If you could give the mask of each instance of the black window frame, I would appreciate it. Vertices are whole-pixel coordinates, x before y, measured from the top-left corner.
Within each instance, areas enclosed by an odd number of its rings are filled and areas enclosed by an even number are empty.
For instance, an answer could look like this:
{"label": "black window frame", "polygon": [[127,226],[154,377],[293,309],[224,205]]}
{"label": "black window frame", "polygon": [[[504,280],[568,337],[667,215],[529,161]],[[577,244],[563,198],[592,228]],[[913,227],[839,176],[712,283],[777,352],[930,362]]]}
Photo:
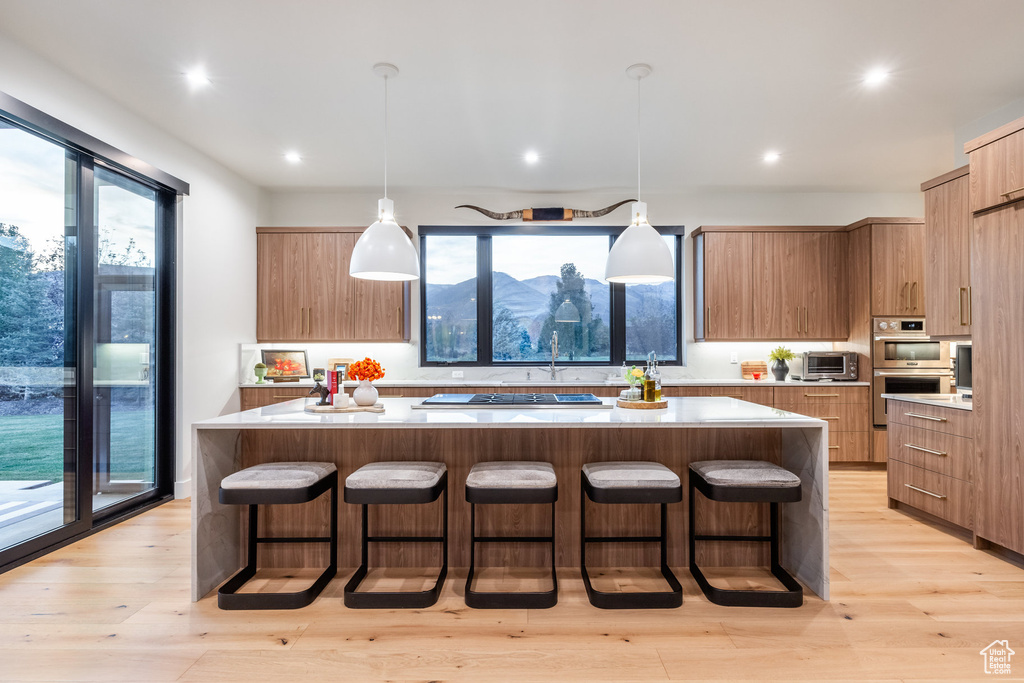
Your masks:
{"label": "black window frame", "polygon": [[[65,456],[65,471],[75,471],[75,520],[0,551],[0,574],[168,501],[174,498],[177,433],[175,373],[177,328],[176,299],[177,235],[181,227],[180,198],[190,193],[189,184],[7,94],[0,91],[0,120],[57,144],[76,160],[76,203],[74,233],[65,233],[76,240],[66,268],[75,272],[74,301],[68,305],[75,311],[71,333],[76,359],[76,381],[67,398],[75,399],[76,445],[74,457]],[[156,470],[153,488],[106,507],[94,511],[92,496],[94,462],[94,410],[93,401],[76,399],[94,395],[94,264],[91,255],[95,253],[94,174],[97,166],[127,177],[156,191],[157,244],[154,256],[156,345],[154,363],[156,390],[154,410]]]}
{"label": "black window frame", "polygon": [[[420,268],[420,344],[419,363],[421,367],[536,367],[538,360],[494,362],[492,344],[493,294],[491,238],[495,236],[608,236],[610,247],[627,226],[582,226],[542,224],[538,225],[523,224],[512,226],[451,226],[431,225],[418,227]],[[473,361],[428,361],[425,339],[427,334],[426,303],[426,238],[439,235],[477,237],[477,359]],[[611,339],[610,359],[607,364],[559,359],[559,366],[600,367],[613,367],[646,361],[646,358],[626,358],[626,284],[610,282],[610,322]],[[686,350],[683,329],[684,312],[682,272],[685,225],[653,226],[662,235],[670,235],[675,237],[675,274],[677,359],[673,360],[659,360],[659,364],[665,366],[685,366]]]}

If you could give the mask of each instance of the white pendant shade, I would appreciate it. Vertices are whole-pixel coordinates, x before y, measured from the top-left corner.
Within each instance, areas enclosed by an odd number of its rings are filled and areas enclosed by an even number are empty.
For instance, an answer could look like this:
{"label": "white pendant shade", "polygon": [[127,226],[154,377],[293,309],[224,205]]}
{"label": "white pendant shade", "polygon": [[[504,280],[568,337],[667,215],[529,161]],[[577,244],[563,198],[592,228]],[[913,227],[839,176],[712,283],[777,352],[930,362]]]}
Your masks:
{"label": "white pendant shade", "polygon": [[675,269],[671,251],[662,237],[648,222],[645,202],[631,203],[632,222],[613,244],[606,263],[605,281],[630,284],[655,284],[674,280]]}
{"label": "white pendant shade", "polygon": [[392,200],[385,198],[379,201],[379,219],[365,230],[358,240],[352,252],[349,272],[352,277],[371,280],[394,281],[401,281],[418,279],[420,275],[418,254],[410,239],[400,226],[394,221]]}

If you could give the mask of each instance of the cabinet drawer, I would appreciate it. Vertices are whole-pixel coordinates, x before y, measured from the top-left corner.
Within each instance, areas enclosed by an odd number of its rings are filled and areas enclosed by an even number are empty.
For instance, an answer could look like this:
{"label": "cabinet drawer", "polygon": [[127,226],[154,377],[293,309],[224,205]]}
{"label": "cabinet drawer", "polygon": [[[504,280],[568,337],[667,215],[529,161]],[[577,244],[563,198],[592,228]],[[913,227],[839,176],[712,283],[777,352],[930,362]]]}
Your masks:
{"label": "cabinet drawer", "polygon": [[694,397],[707,395],[703,392],[707,389],[706,387],[692,386],[665,386],[663,389],[663,397]]}
{"label": "cabinet drawer", "polygon": [[1024,199],[1024,130],[1019,130],[970,152],[971,173],[970,178],[970,206],[972,213],[1013,201]]}
{"label": "cabinet drawer", "polygon": [[725,386],[715,386],[713,387],[702,387],[700,395],[709,397],[724,396],[768,406],[773,406],[773,400],[774,392],[772,387],[747,387]]}
{"label": "cabinet drawer", "polygon": [[801,404],[795,403],[781,403],[777,401],[773,407],[825,420],[829,423],[829,432],[846,432],[869,431],[871,427],[870,418],[870,405],[866,403],[861,404],[847,403],[832,404],[820,403]]}
{"label": "cabinet drawer", "polygon": [[968,529],[973,529],[973,487],[971,483],[890,459],[888,466],[888,493],[889,497]]}
{"label": "cabinet drawer", "polygon": [[791,387],[775,387],[774,394],[776,405],[784,403],[791,404],[811,404],[870,403],[870,396],[869,387],[864,386],[852,387],[845,387],[830,384],[823,386]]}
{"label": "cabinet drawer", "polygon": [[307,396],[312,387],[293,387],[289,388],[277,387],[252,388],[244,387],[240,389],[240,401],[242,410],[268,406],[285,401]]}
{"label": "cabinet drawer", "polygon": [[970,411],[901,401],[889,400],[887,410],[888,424],[896,423],[968,438],[973,438],[973,431]]}
{"label": "cabinet drawer", "polygon": [[965,438],[896,423],[889,425],[889,458],[911,465],[969,482],[973,482],[974,462],[973,440]]}
{"label": "cabinet drawer", "polygon": [[871,462],[870,445],[870,439],[871,433],[867,431],[857,432],[833,432],[830,428],[829,435],[829,462]]}

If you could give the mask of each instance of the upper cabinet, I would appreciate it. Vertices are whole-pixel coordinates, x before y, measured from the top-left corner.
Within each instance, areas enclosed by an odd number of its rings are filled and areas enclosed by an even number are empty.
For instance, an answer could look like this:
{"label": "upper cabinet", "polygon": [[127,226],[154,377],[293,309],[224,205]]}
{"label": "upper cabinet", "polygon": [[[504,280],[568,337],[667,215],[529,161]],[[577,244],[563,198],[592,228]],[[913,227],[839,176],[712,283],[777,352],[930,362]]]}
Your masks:
{"label": "upper cabinet", "polygon": [[922,316],[926,313],[924,283],[925,226],[923,222],[872,223],[871,248],[872,289],[871,302],[871,312],[873,316]]}
{"label": "upper cabinet", "polygon": [[964,167],[924,183],[921,188],[925,195],[925,296],[928,302],[926,321],[928,333],[933,336],[948,337],[968,337],[971,333],[971,319],[970,240],[971,214],[969,202],[970,183],[969,166]]}
{"label": "upper cabinet", "polygon": [[375,341],[388,342],[409,340],[409,282],[378,282],[351,278],[348,273],[351,252],[363,228],[257,228],[257,342],[307,341],[312,342]]}
{"label": "upper cabinet", "polygon": [[753,234],[743,232],[709,232],[697,235],[694,239],[695,267],[695,338],[706,341],[754,339],[753,318]]}
{"label": "upper cabinet", "polygon": [[965,151],[970,155],[970,208],[973,213],[1000,205],[1024,199],[1024,117],[966,144]]}
{"label": "upper cabinet", "polygon": [[694,232],[695,321],[695,339],[703,341],[778,340],[846,340],[849,335],[845,252],[847,235],[837,230],[781,228],[703,227]]}

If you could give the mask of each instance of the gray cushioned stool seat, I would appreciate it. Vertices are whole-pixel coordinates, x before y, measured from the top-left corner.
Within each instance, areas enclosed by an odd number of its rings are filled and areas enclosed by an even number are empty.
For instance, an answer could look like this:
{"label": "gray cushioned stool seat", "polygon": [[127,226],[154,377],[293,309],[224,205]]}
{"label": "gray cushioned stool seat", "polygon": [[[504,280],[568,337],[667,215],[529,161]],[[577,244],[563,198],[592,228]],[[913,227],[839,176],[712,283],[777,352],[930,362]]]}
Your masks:
{"label": "gray cushioned stool seat", "polygon": [[553,467],[550,463],[533,461],[504,461],[500,462],[482,462],[474,465],[466,479],[466,486],[474,488],[548,488],[557,486],[557,478]]}
{"label": "gray cushioned stool seat", "polygon": [[729,487],[770,487],[775,488],[798,487],[802,484],[799,477],[786,469],[769,462],[745,460],[712,460],[692,463],[689,467],[710,484],[714,486]]}
{"label": "gray cushioned stool seat", "polygon": [[437,484],[446,471],[446,464],[439,462],[403,461],[369,463],[361,467],[346,478],[344,486],[348,489],[394,489],[431,488]]}
{"label": "gray cushioned stool seat", "polygon": [[614,462],[587,463],[582,466],[582,471],[594,488],[671,488],[681,486],[679,477],[670,469],[659,463],[644,461],[631,462],[627,461],[612,461]]}
{"label": "gray cushioned stool seat", "polygon": [[256,465],[231,474],[221,481],[221,489],[295,489],[309,487],[337,470],[335,464],[319,462],[277,462]]}

